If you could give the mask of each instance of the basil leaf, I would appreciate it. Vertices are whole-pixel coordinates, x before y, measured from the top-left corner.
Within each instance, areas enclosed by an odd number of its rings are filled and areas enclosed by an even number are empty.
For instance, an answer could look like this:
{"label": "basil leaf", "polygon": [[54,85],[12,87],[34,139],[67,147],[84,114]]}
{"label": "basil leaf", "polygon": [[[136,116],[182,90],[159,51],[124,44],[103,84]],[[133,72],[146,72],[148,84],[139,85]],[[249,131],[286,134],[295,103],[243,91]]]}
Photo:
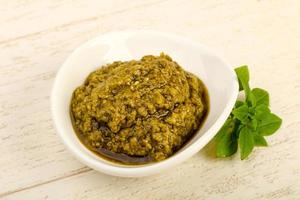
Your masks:
{"label": "basil leaf", "polygon": [[258,120],[261,120],[265,118],[265,116],[270,114],[270,109],[264,104],[259,104],[261,105],[257,105],[255,108],[255,113],[254,117]]}
{"label": "basil leaf", "polygon": [[254,135],[254,145],[257,146],[264,146],[262,147],[267,146],[268,146],[267,142],[264,137],[256,133]]}
{"label": "basil leaf", "polygon": [[233,116],[242,122],[245,123],[247,119],[249,110],[247,105],[246,104],[241,106],[237,108],[235,108],[232,112]]}
{"label": "basil leaf", "polygon": [[235,134],[235,132],[237,125],[234,119],[233,118],[229,118],[217,134],[215,138],[216,146],[216,153],[217,157],[225,157],[229,156],[233,154],[237,151],[237,138]]}
{"label": "basil leaf", "polygon": [[248,95],[248,99],[247,97],[246,100],[249,106],[255,107],[256,105],[257,104],[255,95],[250,91],[249,91]]}
{"label": "basil leaf", "polygon": [[249,129],[247,127],[243,127],[240,132],[239,137],[239,138],[238,142],[240,147],[241,152],[240,153],[241,160],[243,160],[248,157],[248,156],[252,151],[254,147],[254,143],[253,132]]}
{"label": "basil leaf", "polygon": [[245,64],[245,66],[242,66],[235,69],[235,71],[237,75],[239,83],[239,87],[240,91],[243,90],[245,91],[246,99],[248,99],[249,94],[250,90],[249,83],[249,73],[248,68]]}
{"label": "basil leaf", "polygon": [[269,95],[267,91],[263,89],[259,88],[254,88],[253,90],[252,88],[252,93],[253,93],[256,99],[256,105],[265,104],[263,105],[269,106]]}
{"label": "basil leaf", "polygon": [[257,119],[253,118],[255,119],[251,119],[250,124],[252,129],[255,130],[257,129],[257,125],[258,125]]}
{"label": "basil leaf", "polygon": [[242,90],[245,90],[245,86],[248,84],[249,80],[249,73],[248,68],[245,64],[244,66],[241,66],[237,68],[235,68],[235,71],[237,75],[239,83],[240,88],[240,92]]}
{"label": "basil leaf", "polygon": [[249,106],[256,106],[256,97],[251,91],[249,84],[249,74],[248,67],[246,66],[242,66],[240,67],[235,69],[236,73],[238,77],[239,82],[240,90],[243,89],[245,91],[245,95],[246,101],[247,102]]}
{"label": "basil leaf", "polygon": [[281,118],[280,118],[276,115],[272,113],[265,113],[262,118],[258,121],[257,131],[260,135],[267,136],[272,134],[277,131],[280,127],[282,122]]}
{"label": "basil leaf", "polygon": [[245,104],[244,102],[237,100],[235,104],[234,108],[237,108]]}

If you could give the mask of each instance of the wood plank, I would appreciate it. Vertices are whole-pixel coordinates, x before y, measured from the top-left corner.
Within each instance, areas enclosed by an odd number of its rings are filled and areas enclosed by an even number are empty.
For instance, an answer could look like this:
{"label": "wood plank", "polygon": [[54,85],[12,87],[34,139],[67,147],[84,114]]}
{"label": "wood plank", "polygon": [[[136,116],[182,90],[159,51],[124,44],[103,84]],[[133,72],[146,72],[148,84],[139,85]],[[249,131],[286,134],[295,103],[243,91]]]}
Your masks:
{"label": "wood plank", "polygon": [[28,1],[18,0],[16,1],[9,1],[1,2],[0,9],[1,16],[0,21],[1,26],[0,33],[0,40],[7,40],[15,38],[23,37],[26,35],[57,28],[61,26],[70,26],[74,24],[87,22],[96,20],[103,17],[118,13],[127,12],[133,9],[138,9],[142,7],[154,5],[164,0],[131,0],[95,1],[69,0],[41,1],[34,0]]}
{"label": "wood plank", "polygon": [[[95,171],[91,171],[37,187],[15,193],[4,197],[5,200],[14,199],[70,199],[74,200],[85,199],[110,199],[114,200],[125,199],[194,199],[200,200],[229,199],[251,199],[256,200],[277,199],[296,199],[300,196],[299,189],[299,168],[295,166],[291,168],[289,165],[300,164],[289,160],[294,157],[297,153],[286,155],[283,151],[275,153],[277,148],[272,146],[268,149],[255,151],[254,155],[248,160],[244,162],[238,161],[237,157],[231,160],[218,160],[208,157],[203,151],[185,163],[177,167],[162,174],[144,178],[117,178],[101,174]],[[288,167],[294,174],[290,173],[282,174]],[[272,168],[267,169],[266,166],[270,167],[273,164]],[[287,146],[292,145],[290,142]],[[276,146],[282,146],[282,144]]]}
{"label": "wood plank", "polygon": [[[16,17],[10,25],[3,20],[16,16],[15,12],[6,12],[0,22],[1,27],[0,42],[0,138],[1,142],[0,151],[0,197],[11,199],[39,199],[43,198],[58,199],[70,199],[95,198],[128,199],[132,197],[137,199],[150,198],[163,199],[167,198],[214,199],[218,198],[233,199],[240,195],[247,194],[248,199],[298,199],[300,188],[300,160],[298,155],[300,143],[299,131],[300,94],[299,36],[300,2],[295,1],[201,1],[193,0],[189,1],[176,0],[160,2],[150,1],[149,5],[140,5],[127,10],[97,17],[101,11],[89,14],[90,7],[83,7],[77,19],[78,6],[86,1],[75,1],[76,9],[69,11],[70,1],[52,1],[60,4],[48,13],[36,13],[33,18]],[[271,94],[272,110],[284,118],[283,126],[279,133],[269,138],[270,147],[258,149],[249,160],[242,162],[236,157],[226,160],[211,158],[209,147],[185,163],[161,175],[139,179],[127,179],[111,177],[92,171],[75,160],[65,148],[56,135],[51,121],[49,96],[55,73],[68,55],[79,44],[92,37],[108,31],[128,28],[148,28],[179,33],[195,39],[224,54],[233,65],[250,64],[252,85],[266,88]],[[68,11],[73,18],[65,18],[61,21],[56,18],[47,25],[42,24],[42,19],[50,15],[59,15]],[[17,11],[23,12],[44,8],[39,1],[30,1]],[[25,33],[13,32],[19,24],[29,26]],[[18,4],[14,2],[6,7],[18,9]],[[109,4],[106,12],[111,13],[113,5]]]}

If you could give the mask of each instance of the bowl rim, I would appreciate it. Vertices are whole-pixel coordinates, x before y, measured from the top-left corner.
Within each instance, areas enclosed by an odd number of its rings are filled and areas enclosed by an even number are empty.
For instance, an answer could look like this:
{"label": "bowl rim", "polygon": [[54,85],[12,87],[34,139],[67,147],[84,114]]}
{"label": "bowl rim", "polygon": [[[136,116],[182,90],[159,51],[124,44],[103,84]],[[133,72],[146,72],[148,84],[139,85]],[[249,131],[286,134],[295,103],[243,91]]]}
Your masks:
{"label": "bowl rim", "polygon": [[[124,30],[122,31],[118,31],[108,32],[88,40],[80,45],[74,50],[72,52],[64,62],[56,74],[51,93],[51,109],[52,117],[57,134],[65,145],[75,156],[79,160],[84,164],[96,170],[110,175],[126,177],[139,177],[146,176],[158,173],[168,168],[183,162],[194,155],[199,151],[213,138],[229,116],[237,98],[239,89],[237,77],[233,69],[223,57],[198,42],[186,37],[172,33],[170,33],[152,30]],[[230,98],[225,107],[222,113],[220,113],[216,120],[201,137],[190,145],[183,151],[168,158],[168,159],[149,165],[138,165],[129,167],[125,165],[124,166],[120,165],[120,166],[111,165],[105,162],[98,161],[87,155],[77,148],[75,144],[65,138],[62,132],[56,111],[57,103],[55,100],[55,96],[60,87],[58,83],[62,71],[67,65],[72,56],[91,43],[104,37],[109,37],[116,34],[120,35],[132,34],[137,33],[141,34],[145,33],[168,37],[175,40],[184,42],[190,45],[195,46],[195,45],[207,52],[218,57],[223,62],[225,67],[232,73],[236,80],[233,85],[233,90],[231,91]]]}

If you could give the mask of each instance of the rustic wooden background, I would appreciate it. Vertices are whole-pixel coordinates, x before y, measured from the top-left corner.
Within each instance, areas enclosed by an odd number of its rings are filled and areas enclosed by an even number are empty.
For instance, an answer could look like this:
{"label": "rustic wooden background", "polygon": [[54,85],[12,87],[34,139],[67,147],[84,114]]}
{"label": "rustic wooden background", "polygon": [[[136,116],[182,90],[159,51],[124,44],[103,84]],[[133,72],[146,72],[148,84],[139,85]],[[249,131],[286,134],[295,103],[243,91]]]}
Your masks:
{"label": "rustic wooden background", "polygon": [[[27,0],[0,0],[0,177],[0,198],[5,199],[160,199],[208,199],[213,200],[224,199],[275,200],[300,199],[300,0],[126,0],[55,0],[51,1]],[[237,156],[226,159],[217,159],[213,157],[212,148],[208,146],[186,162],[161,174],[144,178],[118,178],[99,173],[81,164],[67,151],[54,130],[50,112],[50,92],[56,72],[73,49],[88,39],[110,31],[129,29],[151,29],[177,33],[191,38],[209,46],[227,58],[235,66],[246,64],[250,65],[252,85],[265,88],[270,92],[272,110],[283,118],[283,125],[278,133],[268,138],[270,147],[257,149],[248,160],[241,162]]]}

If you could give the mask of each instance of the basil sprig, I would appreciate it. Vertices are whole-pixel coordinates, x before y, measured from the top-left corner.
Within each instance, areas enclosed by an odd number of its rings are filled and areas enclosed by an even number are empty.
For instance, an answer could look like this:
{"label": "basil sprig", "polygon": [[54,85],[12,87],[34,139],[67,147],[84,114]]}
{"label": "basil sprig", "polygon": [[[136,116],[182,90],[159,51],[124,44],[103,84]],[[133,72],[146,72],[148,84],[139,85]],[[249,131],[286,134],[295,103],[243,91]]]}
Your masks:
{"label": "basil sprig", "polygon": [[240,151],[240,157],[242,160],[248,157],[255,146],[259,147],[263,147],[268,145],[264,137],[264,136],[268,136],[276,132],[280,127],[283,120],[269,110],[269,95],[266,90],[259,88],[251,89],[249,85],[249,72],[247,66],[242,66],[235,69],[239,83],[239,90],[245,92],[245,100],[243,101],[237,100],[233,109],[230,115],[223,126],[219,131],[215,137],[216,151],[217,157],[227,157],[233,155],[237,150],[239,145]]}

